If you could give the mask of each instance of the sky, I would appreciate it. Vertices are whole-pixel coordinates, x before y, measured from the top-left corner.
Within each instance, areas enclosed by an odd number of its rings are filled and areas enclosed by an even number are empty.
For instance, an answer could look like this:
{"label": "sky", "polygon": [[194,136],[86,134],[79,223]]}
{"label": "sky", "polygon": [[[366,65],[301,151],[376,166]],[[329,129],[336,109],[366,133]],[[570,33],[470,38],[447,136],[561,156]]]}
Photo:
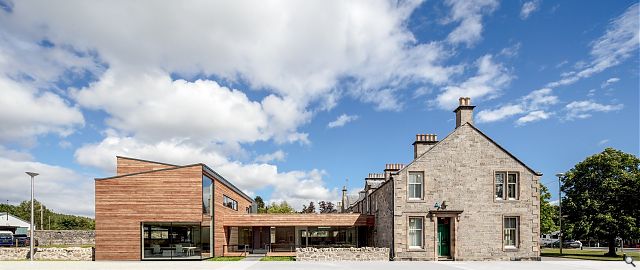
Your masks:
{"label": "sky", "polygon": [[639,10],[638,1],[512,1],[480,0],[412,1],[66,1],[0,0],[0,201],[15,204],[30,198],[28,171],[37,171],[35,197],[57,212],[94,216],[94,178],[114,176],[116,155],[120,155],[182,165],[203,162],[251,196],[259,195],[269,202],[286,200],[296,208],[310,201],[338,201],[343,185],[353,194],[363,187],[363,178],[369,173],[381,173],[386,163],[409,163],[412,159],[415,134],[432,132],[442,139],[455,128],[454,112],[459,97],[472,97],[475,125],[530,167],[543,173],[542,179],[557,200],[558,182],[554,174],[571,169],[576,163],[608,147],[639,155]]}

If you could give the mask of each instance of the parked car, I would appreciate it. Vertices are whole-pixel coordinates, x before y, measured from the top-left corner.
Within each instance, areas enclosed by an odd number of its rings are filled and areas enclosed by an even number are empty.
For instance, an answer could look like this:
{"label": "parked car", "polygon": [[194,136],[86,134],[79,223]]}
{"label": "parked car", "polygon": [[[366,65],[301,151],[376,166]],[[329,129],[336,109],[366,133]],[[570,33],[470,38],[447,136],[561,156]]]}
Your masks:
{"label": "parked car", "polygon": [[[14,243],[18,246],[22,247],[26,247],[30,245],[30,237],[26,234],[17,234],[15,235],[14,236]],[[34,243],[37,247],[38,244],[37,239],[36,242]]]}
{"label": "parked car", "polygon": [[565,240],[563,243],[563,247],[574,248],[580,248],[582,247],[582,243],[578,240]]}
{"label": "parked car", "polygon": [[10,247],[14,245],[14,237],[12,232],[10,231],[0,231],[0,246],[8,246]]}

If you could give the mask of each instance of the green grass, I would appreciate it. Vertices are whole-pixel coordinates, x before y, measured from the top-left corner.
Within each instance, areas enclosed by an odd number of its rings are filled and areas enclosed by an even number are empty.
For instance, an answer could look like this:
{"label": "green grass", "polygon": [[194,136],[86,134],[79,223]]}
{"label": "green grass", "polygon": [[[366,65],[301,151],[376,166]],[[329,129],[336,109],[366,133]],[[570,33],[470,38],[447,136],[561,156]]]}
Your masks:
{"label": "green grass", "polygon": [[245,258],[244,256],[227,256],[225,257],[216,257],[208,259],[207,261],[239,261]]}
{"label": "green grass", "polygon": [[[622,252],[618,251],[618,257],[611,257],[603,255],[609,250],[600,249],[602,250],[593,250],[567,249],[563,249],[563,253],[561,256],[558,248],[545,248],[541,250],[541,256],[552,257],[556,257],[576,259],[592,260],[607,261],[622,261]],[[640,252],[624,252],[629,256],[633,257],[635,261],[636,260],[640,260]]]}
{"label": "green grass", "polygon": [[295,257],[291,256],[265,256],[267,257],[263,257],[260,261],[295,261]]}

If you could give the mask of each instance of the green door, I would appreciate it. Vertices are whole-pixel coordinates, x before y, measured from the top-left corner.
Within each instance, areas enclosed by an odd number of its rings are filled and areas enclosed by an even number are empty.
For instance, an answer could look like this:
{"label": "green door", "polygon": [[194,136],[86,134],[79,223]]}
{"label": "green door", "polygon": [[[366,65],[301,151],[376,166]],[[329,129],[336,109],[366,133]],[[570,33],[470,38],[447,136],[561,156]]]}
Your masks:
{"label": "green door", "polygon": [[438,252],[438,256],[450,256],[450,231],[449,218],[438,218],[438,241],[439,245]]}

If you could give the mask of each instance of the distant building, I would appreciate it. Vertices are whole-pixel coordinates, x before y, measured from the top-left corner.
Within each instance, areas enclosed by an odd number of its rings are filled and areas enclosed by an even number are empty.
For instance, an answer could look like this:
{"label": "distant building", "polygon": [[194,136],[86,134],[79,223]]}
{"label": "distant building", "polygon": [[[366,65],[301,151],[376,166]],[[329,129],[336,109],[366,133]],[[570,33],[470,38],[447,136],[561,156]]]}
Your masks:
{"label": "distant building", "polygon": [[0,213],[0,231],[10,231],[16,234],[27,234],[29,230],[30,223],[8,213],[4,212],[5,213]]}
{"label": "distant building", "polygon": [[539,209],[539,182],[541,174],[533,170],[515,157],[473,125],[473,107],[469,98],[460,98],[459,105],[454,111],[456,115],[456,129],[440,141],[435,134],[417,134],[414,144],[413,159],[409,164],[386,164],[384,173],[368,175],[359,197],[345,211],[375,215],[374,229],[370,238],[371,245],[391,248],[391,258],[395,260],[536,260],[540,259],[539,244],[540,238]]}

